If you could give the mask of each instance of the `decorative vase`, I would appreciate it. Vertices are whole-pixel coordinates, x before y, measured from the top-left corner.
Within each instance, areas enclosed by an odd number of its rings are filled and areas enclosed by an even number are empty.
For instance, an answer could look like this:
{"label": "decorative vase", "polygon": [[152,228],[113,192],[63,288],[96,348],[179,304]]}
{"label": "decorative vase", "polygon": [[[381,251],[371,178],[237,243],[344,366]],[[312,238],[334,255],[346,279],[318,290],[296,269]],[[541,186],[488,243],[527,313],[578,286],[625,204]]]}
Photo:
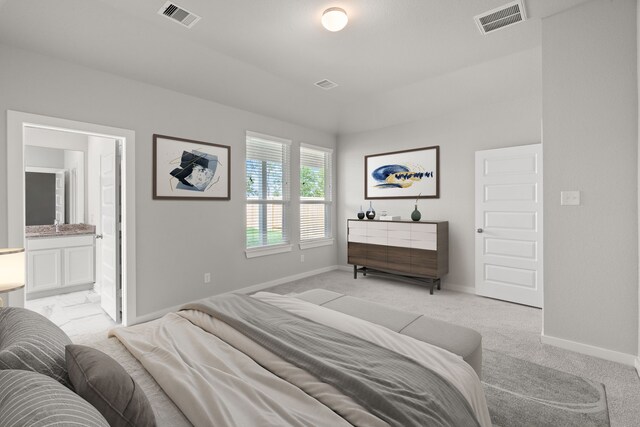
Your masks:
{"label": "decorative vase", "polygon": [[364,211],[362,210],[362,206],[360,206],[360,210],[357,214],[357,218],[360,220],[364,219],[365,215]]}
{"label": "decorative vase", "polygon": [[366,213],[366,217],[371,220],[374,219],[376,214],[375,211],[372,206],[372,202],[370,202],[370,206],[367,212]]}
{"label": "decorative vase", "polygon": [[411,214],[411,219],[414,221],[419,221],[421,218],[421,214],[419,210],[417,209],[417,205],[416,203],[414,211]]}

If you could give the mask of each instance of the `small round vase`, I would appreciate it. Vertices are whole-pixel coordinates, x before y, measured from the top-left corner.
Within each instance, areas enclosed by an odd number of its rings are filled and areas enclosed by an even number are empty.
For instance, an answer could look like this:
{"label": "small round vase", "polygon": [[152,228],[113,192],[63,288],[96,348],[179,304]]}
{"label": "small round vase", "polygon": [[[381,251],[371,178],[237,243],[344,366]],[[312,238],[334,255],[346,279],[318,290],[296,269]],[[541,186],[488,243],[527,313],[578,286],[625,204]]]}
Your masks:
{"label": "small round vase", "polygon": [[357,218],[360,220],[364,219],[365,215],[365,213],[362,209],[362,206],[360,206],[360,210],[357,214]]}
{"label": "small round vase", "polygon": [[421,214],[419,210],[417,209],[417,205],[416,203],[414,211],[411,214],[411,219],[414,221],[419,221],[421,218]]}
{"label": "small round vase", "polygon": [[366,217],[371,220],[374,219],[376,214],[375,211],[372,206],[372,202],[370,202],[370,206],[366,213]]}

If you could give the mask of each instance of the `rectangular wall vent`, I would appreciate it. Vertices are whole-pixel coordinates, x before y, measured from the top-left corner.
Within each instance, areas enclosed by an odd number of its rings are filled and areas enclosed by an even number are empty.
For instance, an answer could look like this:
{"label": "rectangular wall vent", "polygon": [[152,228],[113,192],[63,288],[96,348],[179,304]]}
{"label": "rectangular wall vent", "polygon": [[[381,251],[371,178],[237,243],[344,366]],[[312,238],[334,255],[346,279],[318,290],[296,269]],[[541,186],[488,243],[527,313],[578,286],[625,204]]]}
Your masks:
{"label": "rectangular wall vent", "polygon": [[473,17],[481,33],[484,35],[526,20],[527,19],[523,0],[517,0],[504,5],[500,7]]}
{"label": "rectangular wall vent", "polygon": [[188,28],[192,28],[201,18],[200,16],[196,15],[177,5],[169,1],[168,0],[161,8],[158,12],[158,14],[165,16],[173,21],[178,23]]}
{"label": "rectangular wall vent", "polygon": [[328,90],[334,88],[338,86],[338,84],[327,79],[324,79],[313,84],[325,90]]}

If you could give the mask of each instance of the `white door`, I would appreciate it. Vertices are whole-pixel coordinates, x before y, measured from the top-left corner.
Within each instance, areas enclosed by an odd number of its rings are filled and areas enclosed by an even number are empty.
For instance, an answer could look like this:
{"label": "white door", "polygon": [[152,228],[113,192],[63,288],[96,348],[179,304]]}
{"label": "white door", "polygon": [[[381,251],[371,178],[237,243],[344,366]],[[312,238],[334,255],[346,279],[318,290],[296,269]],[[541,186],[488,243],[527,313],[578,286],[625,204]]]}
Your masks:
{"label": "white door", "polygon": [[106,144],[110,148],[103,148],[100,158],[100,181],[101,199],[100,228],[102,239],[96,244],[101,254],[101,272],[100,276],[101,290],[101,305],[104,311],[118,324],[121,320],[121,291],[119,253],[120,246],[118,225],[119,211],[119,164],[117,152],[116,141],[112,144]]}
{"label": "white door", "polygon": [[543,274],[542,241],[543,237],[542,168],[542,144],[522,146],[476,152],[475,167],[475,219],[476,293],[479,295],[537,307],[543,307]]}

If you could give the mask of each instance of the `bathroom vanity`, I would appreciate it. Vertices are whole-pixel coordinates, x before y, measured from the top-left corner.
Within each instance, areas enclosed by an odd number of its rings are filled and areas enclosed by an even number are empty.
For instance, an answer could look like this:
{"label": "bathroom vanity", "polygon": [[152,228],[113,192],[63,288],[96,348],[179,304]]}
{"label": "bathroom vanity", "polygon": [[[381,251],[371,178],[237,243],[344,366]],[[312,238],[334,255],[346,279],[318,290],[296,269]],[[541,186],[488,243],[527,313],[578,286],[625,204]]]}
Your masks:
{"label": "bathroom vanity", "polygon": [[95,281],[95,226],[84,224],[63,224],[57,227],[52,225],[42,226],[26,226],[27,273],[26,294],[26,300],[81,290],[91,289]]}

